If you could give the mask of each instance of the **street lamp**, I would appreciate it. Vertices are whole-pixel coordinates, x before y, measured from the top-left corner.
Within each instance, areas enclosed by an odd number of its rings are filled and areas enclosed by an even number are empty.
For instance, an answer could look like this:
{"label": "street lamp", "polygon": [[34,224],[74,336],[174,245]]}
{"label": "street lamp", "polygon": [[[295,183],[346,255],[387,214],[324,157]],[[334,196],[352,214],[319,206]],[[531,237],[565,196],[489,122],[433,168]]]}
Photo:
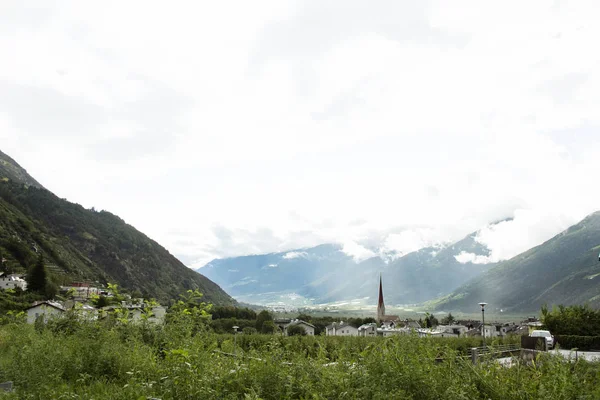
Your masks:
{"label": "street lamp", "polygon": [[481,306],[482,316],[482,330],[483,344],[484,348],[486,346],[485,337],[485,326],[484,309],[487,304],[488,303],[482,302],[480,302],[479,305]]}
{"label": "street lamp", "polygon": [[237,331],[240,328],[237,326],[233,326],[234,334],[234,358],[236,358],[236,347]]}

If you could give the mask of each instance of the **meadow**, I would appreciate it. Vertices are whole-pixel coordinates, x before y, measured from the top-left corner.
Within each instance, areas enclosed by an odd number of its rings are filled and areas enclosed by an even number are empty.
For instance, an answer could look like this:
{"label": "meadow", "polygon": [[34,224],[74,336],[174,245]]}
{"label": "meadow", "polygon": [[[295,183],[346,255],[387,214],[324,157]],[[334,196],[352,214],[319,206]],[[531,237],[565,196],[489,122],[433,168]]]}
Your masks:
{"label": "meadow", "polygon": [[0,394],[1,399],[294,399],[517,399],[600,399],[600,366],[582,361],[570,363],[543,353],[530,364],[517,363],[509,369],[489,360],[473,365],[466,355],[467,348],[481,344],[477,339],[420,338],[415,336],[375,337],[328,337],[261,335],[213,334],[197,316],[182,314],[180,318],[170,318],[166,325],[156,325],[143,321],[137,324],[116,319],[89,321],[67,318],[42,324],[29,325],[16,320],[0,325],[0,381],[13,381],[15,391]]}

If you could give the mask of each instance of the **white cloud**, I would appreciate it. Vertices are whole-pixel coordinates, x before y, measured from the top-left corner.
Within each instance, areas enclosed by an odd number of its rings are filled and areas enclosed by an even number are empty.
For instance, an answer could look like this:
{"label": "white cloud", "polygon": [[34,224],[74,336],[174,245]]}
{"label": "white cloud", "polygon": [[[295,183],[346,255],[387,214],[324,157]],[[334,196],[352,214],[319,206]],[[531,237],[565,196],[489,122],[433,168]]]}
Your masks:
{"label": "white cloud", "polygon": [[439,238],[441,234],[446,236],[447,232],[437,231],[431,228],[414,228],[404,230],[398,233],[391,233],[387,235],[383,244],[382,251],[385,252],[396,252],[398,257],[420,249],[424,247],[439,245]]}
{"label": "white cloud", "polygon": [[282,256],[283,259],[293,259],[301,257],[305,258],[307,257],[307,253],[305,252],[292,251],[287,253]]}
{"label": "white cloud", "polygon": [[489,256],[475,254],[463,251],[454,257],[458,262],[463,264],[467,263],[480,264],[487,264],[493,262]]}
{"label": "white cloud", "polygon": [[383,3],[294,1],[156,4],[138,2],[56,3],[33,6],[16,1],[5,4],[0,20],[0,51],[5,61],[0,67],[0,147],[61,198],[114,212],[155,239],[195,268],[217,257],[285,251],[332,241],[403,254],[423,246],[458,239],[494,220],[515,214],[513,222],[482,233],[480,239],[491,247],[493,259],[503,259],[544,240],[599,207],[600,187],[594,184],[600,150],[598,102],[600,95],[600,53],[591,50],[600,34],[600,8],[593,2],[550,4],[546,2],[504,2],[500,5],[478,2]]}
{"label": "white cloud", "polygon": [[516,210],[512,220],[502,222],[498,224],[485,227],[477,235],[476,240],[487,246],[491,253],[488,258],[490,262],[497,262],[503,260],[509,259],[551,238],[561,231],[567,228],[576,220],[581,216],[574,218],[567,217],[555,211],[554,210]]}
{"label": "white cloud", "polygon": [[352,241],[348,241],[343,244],[341,251],[354,259],[354,261],[358,263],[365,260],[376,256],[377,254],[371,250],[364,247],[357,243]]}

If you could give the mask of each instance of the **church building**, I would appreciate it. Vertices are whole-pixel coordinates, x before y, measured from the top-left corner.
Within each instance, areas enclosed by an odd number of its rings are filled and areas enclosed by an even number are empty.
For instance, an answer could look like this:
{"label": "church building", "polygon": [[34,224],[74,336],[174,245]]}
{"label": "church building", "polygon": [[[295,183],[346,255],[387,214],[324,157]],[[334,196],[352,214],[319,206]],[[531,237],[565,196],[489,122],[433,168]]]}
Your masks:
{"label": "church building", "polygon": [[385,307],[383,294],[382,283],[382,278],[380,273],[380,280],[379,291],[377,311],[377,320],[378,324],[390,325],[395,328],[395,324],[400,318],[396,315],[386,315],[385,311]]}

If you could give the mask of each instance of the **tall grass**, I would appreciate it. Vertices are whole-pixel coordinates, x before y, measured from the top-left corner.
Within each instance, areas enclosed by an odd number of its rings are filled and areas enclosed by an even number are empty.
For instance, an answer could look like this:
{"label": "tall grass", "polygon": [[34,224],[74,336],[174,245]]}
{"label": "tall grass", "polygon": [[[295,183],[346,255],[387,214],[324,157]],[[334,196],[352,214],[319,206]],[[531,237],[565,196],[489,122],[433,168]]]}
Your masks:
{"label": "tall grass", "polygon": [[202,330],[193,332],[184,326],[172,324],[165,327],[148,324],[121,324],[89,321],[77,323],[67,330],[61,325],[34,326],[14,323],[0,327],[0,381],[12,380],[16,390],[12,393],[0,394],[0,398],[15,399],[239,399],[381,399],[595,399],[600,398],[600,367],[586,362],[569,363],[549,355],[543,355],[529,365],[517,363],[510,369],[489,360],[473,366],[463,350],[473,345],[468,339],[447,340],[401,336],[385,338],[301,337],[286,337],[257,335],[217,335]]}

